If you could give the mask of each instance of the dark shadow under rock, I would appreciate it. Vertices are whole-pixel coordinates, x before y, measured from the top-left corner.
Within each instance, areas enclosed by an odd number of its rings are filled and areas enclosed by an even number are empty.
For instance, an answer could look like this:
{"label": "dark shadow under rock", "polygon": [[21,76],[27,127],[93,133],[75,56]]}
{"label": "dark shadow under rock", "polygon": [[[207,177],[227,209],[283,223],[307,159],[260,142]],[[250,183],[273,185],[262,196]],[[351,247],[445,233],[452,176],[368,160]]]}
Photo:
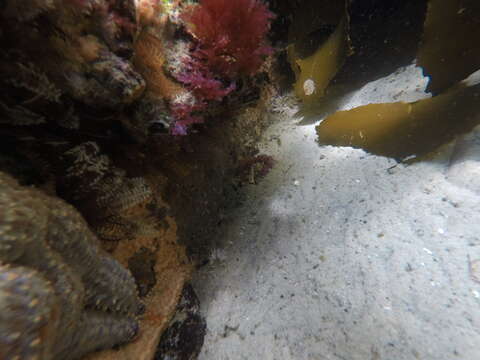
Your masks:
{"label": "dark shadow under rock", "polygon": [[133,257],[129,259],[128,267],[136,281],[138,288],[139,296],[143,297],[147,296],[151,289],[155,286],[156,282],[155,270],[154,269],[156,261],[156,257],[155,253],[150,250],[146,248],[141,248]]}
{"label": "dark shadow under rock", "polygon": [[170,324],[169,328],[164,332],[155,356],[155,360],[192,360],[197,359],[203,345],[206,332],[206,323],[204,318],[200,315],[199,308],[199,300],[192,286],[188,284],[183,288],[182,296],[177,308],[177,312]]}
{"label": "dark shadow under rock", "polygon": [[414,61],[421,38],[427,7],[427,0],[396,0],[390,1],[376,0],[352,1],[348,6],[349,22],[349,36],[353,53],[347,59],[344,65],[332,81],[333,84],[357,84],[358,88],[369,82],[391,74],[400,67],[405,66]]}

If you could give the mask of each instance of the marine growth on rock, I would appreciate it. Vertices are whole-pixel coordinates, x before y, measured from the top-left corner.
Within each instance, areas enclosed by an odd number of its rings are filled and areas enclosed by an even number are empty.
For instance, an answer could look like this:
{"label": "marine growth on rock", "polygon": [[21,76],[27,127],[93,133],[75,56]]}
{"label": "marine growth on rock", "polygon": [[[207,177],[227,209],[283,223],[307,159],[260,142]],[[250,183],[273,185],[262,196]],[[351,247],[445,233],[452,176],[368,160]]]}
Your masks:
{"label": "marine growth on rock", "polygon": [[193,40],[189,53],[184,57],[182,66],[174,74],[175,78],[186,86],[194,95],[196,101],[192,104],[183,104],[183,112],[173,111],[177,120],[172,132],[177,135],[185,135],[187,126],[194,123],[203,122],[203,117],[194,114],[206,109],[210,101],[219,101],[237,89],[236,81],[239,77],[254,75],[263,63],[266,56],[273,52],[272,48],[267,44],[266,36],[269,30],[271,21],[274,16],[263,2],[259,0],[202,0],[199,4],[188,6],[181,15]]}
{"label": "marine growth on rock", "polygon": [[91,351],[106,348],[132,340],[139,330],[135,316],[141,312],[143,307],[137,296],[137,289],[132,275],[116,261],[101,250],[97,239],[78,212],[72,207],[61,200],[45,195],[41,191],[20,186],[12,177],[0,173],[0,359],[78,359]]}

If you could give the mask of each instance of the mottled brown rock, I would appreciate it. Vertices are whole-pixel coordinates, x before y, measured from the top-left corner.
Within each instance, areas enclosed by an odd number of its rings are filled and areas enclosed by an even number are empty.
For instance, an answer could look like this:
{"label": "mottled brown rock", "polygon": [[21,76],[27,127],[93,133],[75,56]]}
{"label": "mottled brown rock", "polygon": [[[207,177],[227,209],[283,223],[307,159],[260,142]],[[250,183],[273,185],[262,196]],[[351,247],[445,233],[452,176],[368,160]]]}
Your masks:
{"label": "mottled brown rock", "polygon": [[[13,359],[21,354],[36,355],[41,359],[78,359],[88,352],[129,341],[139,331],[135,316],[143,307],[138,298],[134,281],[130,273],[117,262],[101,250],[98,241],[76,210],[61,200],[45,195],[40,191],[19,186],[11,177],[0,173],[0,263],[4,264],[0,273],[0,306],[9,310],[28,307],[28,311],[18,311],[18,316],[11,318],[13,314],[5,315],[0,324],[0,358]],[[16,340],[18,331],[28,337]],[[31,334],[32,340],[26,334]]]}
{"label": "mottled brown rock", "polygon": [[[117,259],[126,267],[130,260],[143,249],[146,249],[155,256],[154,262],[155,284],[143,300],[146,306],[146,311],[141,320],[139,338],[134,342],[123,347],[120,351],[110,350],[89,356],[88,360],[152,360],[160,338],[174,314],[185,282],[189,279],[192,268],[185,254],[185,249],[177,244],[177,226],[172,216],[166,216],[165,221],[169,224],[159,228],[156,233],[135,233],[135,241],[120,241],[111,255]],[[159,208],[166,206],[161,199],[156,181],[158,177],[151,174],[145,178],[154,190],[154,194]],[[147,227],[150,220],[156,222],[155,217],[138,216],[143,212],[136,209],[132,214]]]}
{"label": "mottled brown rock", "polygon": [[[109,249],[112,256],[127,269],[141,253],[148,253],[149,264],[154,266],[148,272],[147,276],[139,275],[139,270],[135,269],[138,288],[149,290],[143,300],[147,308],[140,321],[139,339],[118,350],[108,350],[98,354],[90,355],[89,359],[152,359],[160,337],[174,313],[185,281],[190,277],[191,266],[183,247],[177,244],[177,224],[170,214],[169,206],[163,201],[164,176],[147,161],[143,163],[137,160],[146,158],[135,146],[125,146],[124,152],[127,156],[112,155],[102,151],[102,147],[92,140],[66,149],[54,165],[59,174],[56,179],[62,195],[86,215],[88,220],[103,241],[103,247]],[[129,160],[130,156],[138,161],[133,162]]]}
{"label": "mottled brown rock", "polygon": [[[145,88],[145,82],[140,74],[135,70],[130,61],[133,54],[133,43],[136,32],[136,15],[134,1],[100,0],[37,0],[27,3],[10,0],[0,4],[0,44],[3,50],[0,56],[0,88],[3,92],[0,102],[0,123],[23,125],[55,124],[65,128],[78,129],[83,116],[80,115],[85,107],[97,110],[118,112],[141,96]],[[92,118],[101,118],[101,114],[93,114]]]}

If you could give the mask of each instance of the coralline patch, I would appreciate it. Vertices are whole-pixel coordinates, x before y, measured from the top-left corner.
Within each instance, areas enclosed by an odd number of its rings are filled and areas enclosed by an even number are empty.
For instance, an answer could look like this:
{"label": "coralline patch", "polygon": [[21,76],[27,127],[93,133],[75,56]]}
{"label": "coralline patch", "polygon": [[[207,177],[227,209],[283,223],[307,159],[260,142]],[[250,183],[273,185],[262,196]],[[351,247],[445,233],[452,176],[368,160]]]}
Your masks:
{"label": "coralline patch", "polygon": [[10,177],[0,172],[0,208],[2,212],[0,228],[0,306],[2,310],[0,325],[0,359],[27,358],[36,356],[40,359],[77,359],[89,352],[109,347],[129,341],[137,334],[138,326],[135,316],[144,309],[137,296],[135,283],[130,273],[117,262],[102,251],[97,240],[83,219],[73,207],[58,199],[48,196],[37,190],[22,187]]}

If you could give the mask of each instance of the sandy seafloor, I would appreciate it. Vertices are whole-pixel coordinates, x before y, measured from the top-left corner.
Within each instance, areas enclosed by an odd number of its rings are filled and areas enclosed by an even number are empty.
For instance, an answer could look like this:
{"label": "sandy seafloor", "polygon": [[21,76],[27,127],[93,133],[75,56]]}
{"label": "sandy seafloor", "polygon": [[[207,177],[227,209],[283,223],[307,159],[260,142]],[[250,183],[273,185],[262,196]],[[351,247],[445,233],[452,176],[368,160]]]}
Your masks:
{"label": "sandy seafloor", "polygon": [[[217,238],[218,248],[212,252],[211,263],[200,270],[193,282],[199,295],[208,329],[200,360],[244,359],[313,360],[327,359],[362,360],[420,360],[480,359],[480,208],[480,131],[474,132],[445,148],[434,158],[409,165],[399,164],[392,159],[370,155],[362,150],[344,147],[320,146],[316,143],[315,124],[300,126],[287,108],[282,109],[281,100],[276,110],[284,110],[282,114],[273,113],[281,119],[266,132],[261,152],[272,155],[277,162],[270,174],[258,184],[246,187],[244,204],[230,213]],[[402,72],[368,85],[340,102],[338,108],[346,109],[374,102],[411,101],[427,96],[423,91],[427,81],[418,69],[412,66]]]}

